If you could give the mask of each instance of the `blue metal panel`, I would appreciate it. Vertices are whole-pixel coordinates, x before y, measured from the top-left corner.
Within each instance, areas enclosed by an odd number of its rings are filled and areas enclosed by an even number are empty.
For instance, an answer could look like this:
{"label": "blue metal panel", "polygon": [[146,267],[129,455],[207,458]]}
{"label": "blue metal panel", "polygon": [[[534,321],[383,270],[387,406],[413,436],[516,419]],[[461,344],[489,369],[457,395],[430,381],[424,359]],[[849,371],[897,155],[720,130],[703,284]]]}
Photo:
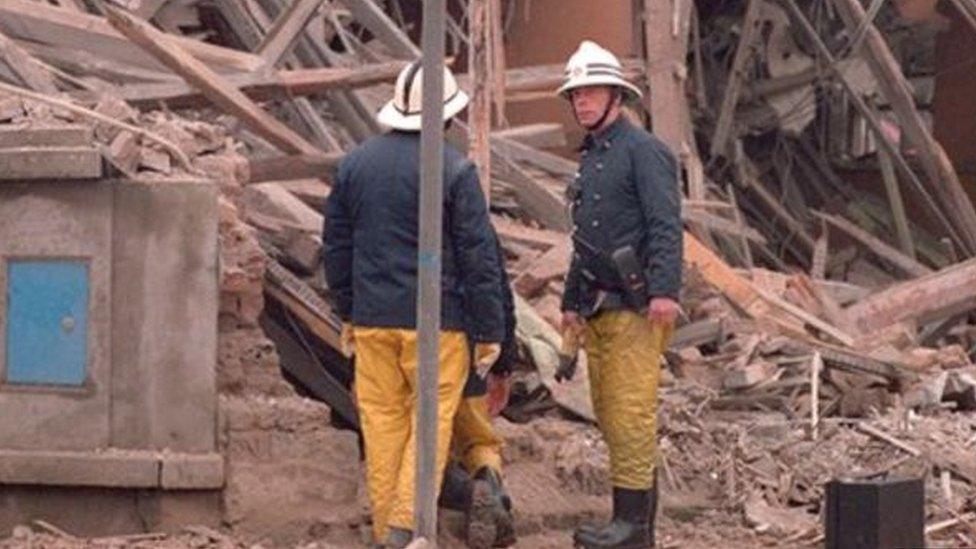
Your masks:
{"label": "blue metal panel", "polygon": [[86,374],[87,352],[89,276],[87,263],[82,261],[31,261],[8,261],[7,297],[6,382],[12,384],[36,384],[78,386],[83,384]]}

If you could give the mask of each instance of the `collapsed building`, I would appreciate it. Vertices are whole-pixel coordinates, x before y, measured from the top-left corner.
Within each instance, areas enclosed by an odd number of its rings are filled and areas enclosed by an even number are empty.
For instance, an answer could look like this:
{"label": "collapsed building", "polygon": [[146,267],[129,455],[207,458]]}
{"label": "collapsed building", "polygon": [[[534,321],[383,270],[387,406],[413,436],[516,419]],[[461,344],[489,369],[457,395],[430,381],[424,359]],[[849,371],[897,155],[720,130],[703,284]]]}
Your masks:
{"label": "collapsed building", "polygon": [[[452,2],[447,49],[463,85],[484,99],[450,132],[490,176],[490,206],[516,293],[521,362],[499,430],[506,436],[505,460],[525,547],[565,546],[577,520],[606,513],[607,451],[594,433],[586,376],[556,384],[558,302],[571,251],[563,192],[576,170],[574,146],[582,136],[553,91],[562,78],[562,61],[582,38],[594,38],[623,56],[629,77],[651,93],[629,116],[646,124],[677,153],[683,172],[686,279],[683,318],[667,355],[659,419],[665,546],[817,545],[823,538],[823,484],[836,476],[871,478],[888,473],[926,478],[927,536],[936,544],[973,545],[976,489],[976,318],[976,223],[971,81],[964,46],[976,40],[976,5],[969,0],[878,2],[839,0],[726,2],[538,0]],[[3,215],[0,320],[6,342],[0,349],[0,526],[12,537],[3,544],[184,544],[356,545],[366,522],[350,359],[339,348],[339,329],[321,273],[322,209],[333,170],[346,150],[381,129],[373,119],[401,66],[419,55],[420,8],[412,2],[285,0],[4,0],[0,5],[0,204]],[[22,318],[43,309],[45,332],[24,337]],[[481,26],[468,21],[476,5],[491,6]],[[444,544],[454,543],[447,516]]]}

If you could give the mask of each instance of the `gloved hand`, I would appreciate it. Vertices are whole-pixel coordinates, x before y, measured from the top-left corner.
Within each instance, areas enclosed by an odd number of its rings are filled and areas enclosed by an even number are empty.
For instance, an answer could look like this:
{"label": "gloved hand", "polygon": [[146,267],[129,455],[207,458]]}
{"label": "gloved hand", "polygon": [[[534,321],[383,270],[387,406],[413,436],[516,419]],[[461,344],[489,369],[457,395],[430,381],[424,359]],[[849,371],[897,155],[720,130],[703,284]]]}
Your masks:
{"label": "gloved hand", "polygon": [[578,364],[579,342],[581,331],[579,326],[565,326],[562,336],[562,342],[561,347],[558,353],[559,363],[554,377],[557,382],[570,381],[575,375]]}
{"label": "gloved hand", "polygon": [[476,343],[474,351],[474,355],[475,369],[478,376],[483,379],[487,376],[488,372],[497,360],[501,353],[501,343]]}
{"label": "gloved hand", "polygon": [[344,323],[342,325],[340,336],[340,349],[342,353],[348,356],[351,356],[355,354],[355,343],[352,324]]}

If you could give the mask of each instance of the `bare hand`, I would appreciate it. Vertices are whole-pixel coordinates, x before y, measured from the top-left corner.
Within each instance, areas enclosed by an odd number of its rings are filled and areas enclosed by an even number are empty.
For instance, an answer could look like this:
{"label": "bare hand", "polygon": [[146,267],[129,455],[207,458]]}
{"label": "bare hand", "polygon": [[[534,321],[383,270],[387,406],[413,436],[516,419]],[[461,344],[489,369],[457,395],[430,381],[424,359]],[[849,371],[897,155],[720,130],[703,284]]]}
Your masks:
{"label": "bare hand", "polygon": [[507,405],[509,397],[510,388],[508,376],[489,374],[487,378],[487,383],[488,387],[487,394],[487,400],[490,416],[494,417],[500,414]]}
{"label": "bare hand", "polygon": [[584,325],[583,321],[579,313],[572,311],[565,311],[562,316],[561,323],[561,333],[567,333],[568,330],[572,330],[575,334],[583,329]]}
{"label": "bare hand", "polygon": [[675,322],[680,311],[680,307],[677,302],[669,298],[663,297],[654,297],[649,302],[647,316],[648,321],[652,324],[670,325]]}

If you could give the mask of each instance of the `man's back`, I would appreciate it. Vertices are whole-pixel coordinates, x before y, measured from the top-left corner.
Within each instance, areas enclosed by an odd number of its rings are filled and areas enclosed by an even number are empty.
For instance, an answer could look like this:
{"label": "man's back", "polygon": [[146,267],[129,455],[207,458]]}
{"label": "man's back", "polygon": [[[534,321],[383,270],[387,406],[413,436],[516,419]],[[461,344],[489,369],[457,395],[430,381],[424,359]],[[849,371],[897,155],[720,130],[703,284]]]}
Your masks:
{"label": "man's back", "polygon": [[[333,191],[326,206],[325,263],[327,279],[336,293],[337,308],[357,325],[398,328],[414,328],[416,312],[419,180],[419,133],[392,132],[368,140],[351,152],[340,166]],[[497,290],[497,258],[486,210],[474,167],[453,147],[445,146],[442,298],[442,325],[446,330],[468,330],[475,321],[475,332],[501,332],[494,317],[500,317],[500,297]],[[480,309],[489,321],[476,321],[471,317]]]}

